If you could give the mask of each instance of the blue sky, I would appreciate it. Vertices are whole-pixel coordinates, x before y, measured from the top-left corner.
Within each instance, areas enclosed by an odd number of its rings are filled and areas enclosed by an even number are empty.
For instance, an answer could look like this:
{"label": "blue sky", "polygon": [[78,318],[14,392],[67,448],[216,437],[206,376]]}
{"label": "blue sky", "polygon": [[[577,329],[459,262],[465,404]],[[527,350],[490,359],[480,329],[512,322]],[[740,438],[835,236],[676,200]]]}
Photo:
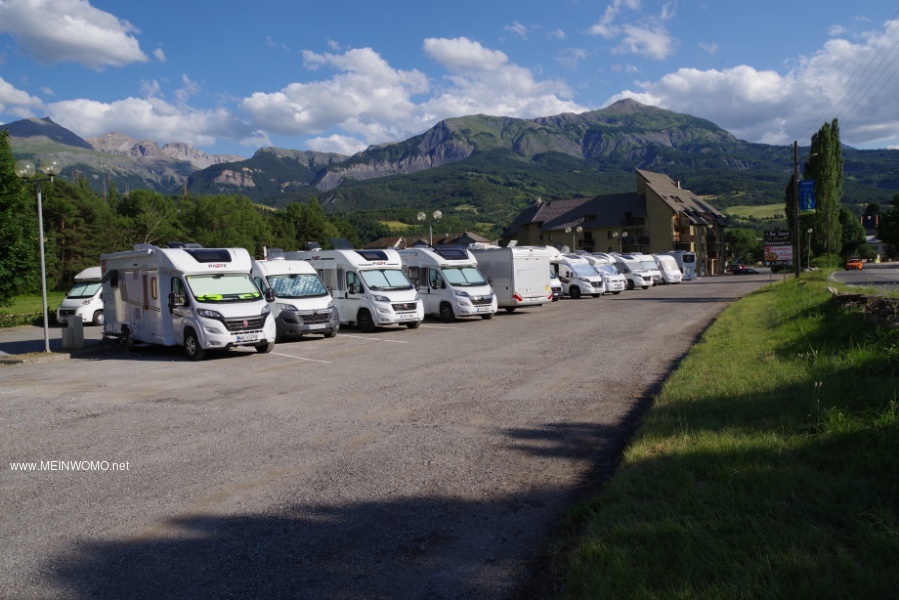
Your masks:
{"label": "blue sky", "polygon": [[408,1],[278,2],[272,0],[201,2],[162,0],[129,3],[107,0],[0,0],[0,123],[45,115],[85,138],[118,131],[140,141],[185,142],[210,153],[248,155],[265,146],[352,154],[370,145],[405,139],[424,132],[444,118],[473,114],[529,118],[595,110],[625,98],[708,119],[744,140],[781,145],[806,144],[824,122],[839,118],[843,143],[859,148],[899,148],[899,6],[877,0],[757,1],[711,0],[510,1],[425,3]]}

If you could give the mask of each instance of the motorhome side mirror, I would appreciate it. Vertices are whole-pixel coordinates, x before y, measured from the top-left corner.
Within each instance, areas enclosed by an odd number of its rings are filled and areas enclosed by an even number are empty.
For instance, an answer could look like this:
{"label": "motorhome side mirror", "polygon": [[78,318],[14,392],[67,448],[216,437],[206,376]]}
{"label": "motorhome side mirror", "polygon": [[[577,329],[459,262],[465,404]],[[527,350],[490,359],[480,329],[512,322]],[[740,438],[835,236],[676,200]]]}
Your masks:
{"label": "motorhome side mirror", "polygon": [[488,285],[492,286],[493,284],[493,279],[492,277],[488,277],[487,279]]}
{"label": "motorhome side mirror", "polygon": [[414,281],[414,287],[416,291],[420,291],[420,284],[417,280],[415,283]]}
{"label": "motorhome side mirror", "polygon": [[177,295],[175,292],[170,292],[168,296],[168,307],[171,313],[176,306],[182,306],[186,304],[186,300],[184,296]]}
{"label": "motorhome side mirror", "polygon": [[275,296],[274,292],[272,288],[266,288],[265,293],[264,291],[264,296],[267,302],[271,302],[275,301]]}

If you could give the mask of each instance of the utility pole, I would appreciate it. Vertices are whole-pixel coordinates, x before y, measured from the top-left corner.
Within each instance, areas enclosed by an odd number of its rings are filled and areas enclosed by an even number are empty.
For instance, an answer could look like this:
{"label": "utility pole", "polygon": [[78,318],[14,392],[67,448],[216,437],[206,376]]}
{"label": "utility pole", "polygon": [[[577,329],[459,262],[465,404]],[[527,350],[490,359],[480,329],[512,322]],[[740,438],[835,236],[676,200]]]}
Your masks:
{"label": "utility pole", "polygon": [[799,258],[800,254],[800,233],[799,186],[798,149],[798,141],[794,141],[793,149],[794,153],[793,193],[794,197],[794,207],[793,248],[793,261],[795,269],[795,276],[799,279],[801,270]]}

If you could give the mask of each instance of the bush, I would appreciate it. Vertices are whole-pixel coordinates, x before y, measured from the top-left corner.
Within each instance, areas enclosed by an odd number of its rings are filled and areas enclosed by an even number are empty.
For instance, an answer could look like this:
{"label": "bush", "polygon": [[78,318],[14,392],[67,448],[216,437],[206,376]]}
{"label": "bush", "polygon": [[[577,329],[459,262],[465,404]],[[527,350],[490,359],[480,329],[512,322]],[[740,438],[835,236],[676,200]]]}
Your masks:
{"label": "bush", "polygon": [[844,260],[839,255],[835,254],[823,254],[825,255],[817,256],[811,259],[811,266],[820,269],[824,269],[828,268],[835,269],[842,268]]}

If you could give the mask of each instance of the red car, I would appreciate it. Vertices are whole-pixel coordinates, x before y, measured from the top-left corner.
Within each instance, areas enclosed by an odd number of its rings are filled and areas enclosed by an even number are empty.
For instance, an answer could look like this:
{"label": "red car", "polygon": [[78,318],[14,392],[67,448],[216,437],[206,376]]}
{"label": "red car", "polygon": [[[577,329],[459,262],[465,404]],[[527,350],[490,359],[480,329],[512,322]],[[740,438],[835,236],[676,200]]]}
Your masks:
{"label": "red car", "polygon": [[863,270],[863,264],[860,258],[851,258],[846,261],[845,266],[845,270],[853,270],[851,269]]}

